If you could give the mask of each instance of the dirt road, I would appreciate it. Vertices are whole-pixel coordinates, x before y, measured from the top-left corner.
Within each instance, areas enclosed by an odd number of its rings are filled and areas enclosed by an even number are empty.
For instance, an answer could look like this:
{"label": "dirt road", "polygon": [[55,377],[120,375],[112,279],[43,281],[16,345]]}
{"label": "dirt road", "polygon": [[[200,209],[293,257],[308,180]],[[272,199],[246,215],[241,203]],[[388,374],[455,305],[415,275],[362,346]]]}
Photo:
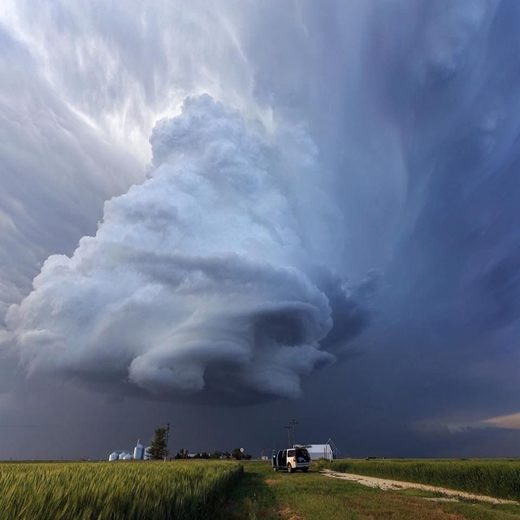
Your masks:
{"label": "dirt road", "polygon": [[517,501],[501,499],[487,496],[474,494],[462,491],[422,484],[378,478],[367,476],[348,473],[337,472],[325,469],[320,472],[326,477],[347,480],[356,482],[362,485],[383,490],[417,489],[441,494],[447,497],[473,501],[479,501],[494,504],[507,504],[520,505]]}

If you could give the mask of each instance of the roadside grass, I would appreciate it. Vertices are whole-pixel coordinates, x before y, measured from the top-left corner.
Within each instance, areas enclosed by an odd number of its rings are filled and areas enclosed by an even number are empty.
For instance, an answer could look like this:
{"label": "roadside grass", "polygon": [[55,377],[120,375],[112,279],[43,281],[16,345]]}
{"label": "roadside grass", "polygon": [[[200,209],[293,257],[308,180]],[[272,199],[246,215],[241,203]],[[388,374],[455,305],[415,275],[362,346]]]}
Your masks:
{"label": "roadside grass", "polygon": [[443,519],[458,520],[464,519],[475,520],[511,520],[520,518],[520,507],[505,505],[497,506],[489,504],[462,502],[437,502],[430,499],[439,498],[437,494],[413,490],[395,491],[383,491],[366,487],[356,483],[328,478],[320,475],[316,467],[306,474],[299,473],[291,474],[273,472],[268,464],[260,462],[246,462],[244,466],[244,474],[231,493],[229,503],[224,510],[226,519],[233,520],[245,519],[250,520],[262,519],[303,520],[383,519],[408,520],[426,519],[439,520]]}

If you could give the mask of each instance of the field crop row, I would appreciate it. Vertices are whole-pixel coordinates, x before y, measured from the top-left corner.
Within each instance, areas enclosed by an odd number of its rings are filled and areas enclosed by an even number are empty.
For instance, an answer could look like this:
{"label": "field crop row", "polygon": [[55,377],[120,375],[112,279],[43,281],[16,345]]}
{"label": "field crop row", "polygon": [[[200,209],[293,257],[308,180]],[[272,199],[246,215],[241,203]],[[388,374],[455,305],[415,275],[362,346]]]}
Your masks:
{"label": "field crop row", "polygon": [[377,460],[337,460],[326,466],[336,471],[421,483],[450,488],[507,499],[520,500],[520,460],[417,460],[412,459],[407,460],[375,459]]}
{"label": "field crop row", "polygon": [[239,464],[230,462],[207,462],[201,463],[172,462],[68,463],[40,463],[0,464],[0,520],[26,519],[37,520],[63,520],[67,519],[90,520],[157,519],[174,518],[179,520],[215,518],[215,509],[228,495],[243,471]]}

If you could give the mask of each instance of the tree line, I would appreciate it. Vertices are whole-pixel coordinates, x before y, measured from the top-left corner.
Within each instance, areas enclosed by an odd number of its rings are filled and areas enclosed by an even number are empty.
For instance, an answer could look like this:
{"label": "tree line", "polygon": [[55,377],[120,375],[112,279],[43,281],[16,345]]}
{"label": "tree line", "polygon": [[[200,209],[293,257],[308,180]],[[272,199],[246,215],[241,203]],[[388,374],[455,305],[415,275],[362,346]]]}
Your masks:
{"label": "tree line", "polygon": [[184,448],[178,451],[174,458],[177,459],[203,459],[226,460],[250,460],[252,455],[242,452],[240,448],[234,448],[231,452],[227,451],[222,451],[216,450],[210,453],[205,451],[196,453],[190,454],[188,450]]}
{"label": "tree line", "polygon": [[[210,453],[205,451],[191,454],[185,447],[178,451],[174,457],[176,459],[192,459],[237,460],[251,460],[251,455],[246,453],[242,448],[234,448],[231,452],[227,451],[222,451],[216,450]],[[154,435],[148,453],[151,459],[156,460],[164,460],[168,458],[169,454],[168,445],[169,428],[161,427],[155,429]]]}

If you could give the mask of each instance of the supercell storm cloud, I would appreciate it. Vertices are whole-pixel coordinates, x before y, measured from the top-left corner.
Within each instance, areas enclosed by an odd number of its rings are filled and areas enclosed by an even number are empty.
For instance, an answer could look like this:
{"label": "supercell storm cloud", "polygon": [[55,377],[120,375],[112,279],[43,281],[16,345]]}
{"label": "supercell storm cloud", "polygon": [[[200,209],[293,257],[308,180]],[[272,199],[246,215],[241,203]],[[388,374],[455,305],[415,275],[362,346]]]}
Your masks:
{"label": "supercell storm cloud", "polygon": [[[300,378],[336,359],[319,345],[334,327],[332,303],[343,310],[341,329],[345,337],[357,334],[360,311],[347,293],[346,284],[329,273],[321,260],[334,252],[329,248],[317,256],[307,244],[316,244],[298,212],[299,189],[306,189],[320,177],[312,141],[300,132],[268,133],[258,121],[245,121],[241,115],[205,95],[186,99],[179,116],[158,122],[151,137],[154,168],[145,182],[106,202],[103,218],[95,237],[83,237],[72,257],[51,256],[34,282],[34,291],[19,305],[12,306],[6,318],[28,372],[55,371],[89,381],[104,380],[112,385],[133,386],[162,398],[209,392],[212,400],[241,401],[246,396],[297,397],[300,393]],[[321,226],[331,228],[334,211],[329,211],[329,219],[307,206],[307,218],[322,219]],[[320,200],[317,186],[314,207],[320,208],[328,201]],[[333,298],[329,300],[325,287],[330,287]]]}
{"label": "supercell storm cloud", "polygon": [[[88,2],[5,0],[0,10],[0,276],[0,436],[22,453],[31,440],[1,426],[24,423],[25,409],[42,414],[39,425],[61,414],[77,417],[75,395],[82,395],[85,408],[99,404],[100,416],[117,422],[134,403],[146,403],[153,421],[171,409],[183,410],[187,436],[194,423],[209,431],[209,422],[225,439],[239,409],[245,434],[263,448],[268,428],[274,440],[286,415],[301,420],[301,433],[344,438],[351,454],[444,455],[509,455],[517,443],[520,385],[520,174],[520,4],[515,0],[303,0],[152,2]],[[53,443],[52,427],[43,425],[41,438]]]}

